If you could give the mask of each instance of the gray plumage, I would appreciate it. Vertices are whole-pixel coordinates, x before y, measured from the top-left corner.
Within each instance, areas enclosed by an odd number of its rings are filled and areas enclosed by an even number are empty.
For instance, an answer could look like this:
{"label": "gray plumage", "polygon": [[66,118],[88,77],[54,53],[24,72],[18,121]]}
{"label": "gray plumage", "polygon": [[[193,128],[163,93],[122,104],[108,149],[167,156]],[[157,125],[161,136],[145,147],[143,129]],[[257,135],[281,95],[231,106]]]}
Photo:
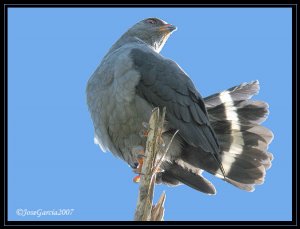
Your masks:
{"label": "gray plumage", "polygon": [[253,95],[259,91],[259,85],[257,81],[231,88],[203,99],[186,73],[179,67],[177,63],[160,55],[159,53],[169,36],[177,28],[157,18],[149,18],[139,22],[131,28],[113,45],[89,80],[87,86],[87,101],[95,129],[95,142],[104,151],[109,151],[125,161],[132,167],[136,166],[136,156],[133,152],[133,148],[137,146],[145,146],[146,139],[139,135],[143,122],[148,122],[153,107],[166,107],[166,125],[163,139],[167,143],[175,131],[180,130],[170,148],[166,161],[162,165],[163,172],[159,173],[157,177],[157,183],[163,183],[171,185],[186,184],[195,189],[208,194],[215,194],[215,189],[211,183],[201,176],[203,170],[213,174],[242,189],[249,191],[254,190],[253,185],[262,183],[265,175],[265,170],[271,166],[272,155],[266,151],[273,138],[272,132],[259,124],[266,119],[268,112],[268,105],[263,102],[249,100]]}

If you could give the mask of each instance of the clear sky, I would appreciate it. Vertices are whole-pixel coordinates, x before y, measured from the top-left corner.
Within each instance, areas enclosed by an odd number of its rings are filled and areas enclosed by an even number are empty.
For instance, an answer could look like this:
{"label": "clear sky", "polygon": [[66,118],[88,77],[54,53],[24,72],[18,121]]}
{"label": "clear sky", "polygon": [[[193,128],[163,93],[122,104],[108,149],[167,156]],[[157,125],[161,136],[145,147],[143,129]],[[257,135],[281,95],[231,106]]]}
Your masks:
{"label": "clear sky", "polygon": [[[161,54],[176,61],[190,76],[202,95],[206,96],[245,82],[258,79],[262,89],[254,99],[267,101],[270,106],[270,117],[264,124],[274,132],[275,137],[269,148],[275,157],[272,168],[267,172],[266,181],[252,193],[245,192],[208,174],[205,176],[212,181],[217,190],[217,195],[209,196],[182,185],[173,189],[163,185],[156,186],[155,203],[163,190],[167,193],[165,220],[194,220],[198,221],[211,220],[291,220],[292,191],[291,186],[291,167],[292,83],[291,78],[292,28],[292,10],[287,8],[101,8],[9,8],[8,13],[8,220],[133,220],[139,186],[131,182],[134,175],[129,167],[110,153],[102,153],[99,147],[93,143],[93,127],[86,103],[85,90],[87,81],[110,47],[127,29],[140,20],[149,17],[158,17],[178,27],[177,31],[172,34]],[[46,210],[74,209],[72,216],[20,216],[16,214],[17,209],[32,211],[41,209]]]}

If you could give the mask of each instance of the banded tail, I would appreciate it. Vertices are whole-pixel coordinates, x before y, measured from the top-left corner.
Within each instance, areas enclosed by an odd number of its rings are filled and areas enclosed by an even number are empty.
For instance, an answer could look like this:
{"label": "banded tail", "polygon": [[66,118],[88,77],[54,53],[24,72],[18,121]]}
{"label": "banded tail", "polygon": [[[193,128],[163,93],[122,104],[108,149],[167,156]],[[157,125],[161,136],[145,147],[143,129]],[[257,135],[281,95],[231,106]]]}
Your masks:
{"label": "banded tail", "polygon": [[[262,184],[265,178],[266,170],[270,168],[273,155],[268,150],[268,146],[271,142],[273,138],[273,133],[268,129],[259,124],[265,121],[269,113],[268,104],[264,102],[251,100],[252,96],[258,93],[259,89],[259,81],[254,81],[249,83],[245,83],[222,92],[205,98],[205,102],[211,123],[217,135],[222,151],[222,163],[226,171],[226,181],[238,187],[247,191],[254,191],[254,184]],[[209,172],[221,177],[218,170],[216,171],[211,167]]]}
{"label": "banded tail", "polygon": [[[226,177],[224,178],[219,166],[211,154],[203,151],[201,149],[189,146],[184,148],[181,159],[193,167],[202,169],[224,180],[241,189],[248,191],[253,191],[255,185],[262,184],[265,178],[266,172],[271,166],[271,162],[274,156],[268,151],[268,147],[273,138],[273,133],[267,128],[260,125],[267,117],[269,113],[268,104],[262,101],[257,101],[251,100],[252,96],[258,93],[259,89],[259,81],[254,81],[249,83],[245,83],[222,92],[204,98],[210,122],[217,136],[221,150],[221,162],[224,168]],[[191,177],[188,176],[179,178],[179,181],[195,188],[195,181],[191,181]],[[208,186],[212,192],[206,192],[204,187],[200,187],[200,182],[197,190],[212,194],[214,193],[210,182]]]}

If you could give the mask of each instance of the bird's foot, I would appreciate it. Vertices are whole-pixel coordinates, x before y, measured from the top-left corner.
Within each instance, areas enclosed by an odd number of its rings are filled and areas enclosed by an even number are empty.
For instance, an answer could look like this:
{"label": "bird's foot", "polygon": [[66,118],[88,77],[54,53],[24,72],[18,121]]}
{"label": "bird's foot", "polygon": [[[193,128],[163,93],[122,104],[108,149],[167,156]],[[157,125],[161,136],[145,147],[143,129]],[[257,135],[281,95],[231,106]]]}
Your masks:
{"label": "bird's foot", "polygon": [[133,170],[134,173],[138,174],[137,176],[133,178],[133,180],[136,184],[137,183],[140,181],[140,176],[143,175],[142,172],[142,168],[145,156],[144,148],[141,146],[137,146],[132,148],[132,153],[137,156],[136,157],[137,162],[134,164],[137,166]]}
{"label": "bird's foot", "polygon": [[134,183],[139,183],[140,181],[141,175],[138,175],[134,177],[133,180]]}
{"label": "bird's foot", "polygon": [[138,174],[138,175],[133,178],[133,182],[135,183],[139,183],[140,181],[141,176],[144,175],[144,174],[140,172],[140,173],[137,171],[134,172]]}

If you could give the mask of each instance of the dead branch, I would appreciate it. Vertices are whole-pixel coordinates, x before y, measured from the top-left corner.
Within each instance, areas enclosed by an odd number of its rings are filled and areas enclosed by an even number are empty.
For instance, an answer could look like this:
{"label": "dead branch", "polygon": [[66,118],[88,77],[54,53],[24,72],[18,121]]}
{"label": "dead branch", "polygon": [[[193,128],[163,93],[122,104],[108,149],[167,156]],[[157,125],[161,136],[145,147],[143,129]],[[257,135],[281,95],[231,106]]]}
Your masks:
{"label": "dead branch", "polygon": [[[164,211],[164,203],[167,195],[163,192],[159,199],[158,203],[155,206],[152,204],[157,171],[161,161],[156,165],[157,158],[159,149],[161,144],[162,134],[165,116],[165,108],[160,116],[160,112],[159,108],[155,108],[152,113],[149,123],[149,131],[146,144],[145,155],[146,157],[142,169],[142,174],[140,181],[139,192],[136,210],[134,220],[137,221],[163,221]],[[169,147],[170,143],[167,148],[160,159],[163,159]]]}

